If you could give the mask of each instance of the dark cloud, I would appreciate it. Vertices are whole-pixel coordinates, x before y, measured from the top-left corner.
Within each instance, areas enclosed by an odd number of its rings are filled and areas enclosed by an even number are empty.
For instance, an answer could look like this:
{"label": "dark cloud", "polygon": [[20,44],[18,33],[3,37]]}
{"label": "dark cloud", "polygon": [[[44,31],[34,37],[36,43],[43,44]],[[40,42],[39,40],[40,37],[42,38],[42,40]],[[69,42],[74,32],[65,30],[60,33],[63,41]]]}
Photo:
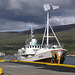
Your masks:
{"label": "dark cloud", "polygon": [[[51,15],[51,23],[52,25],[56,25],[67,24],[71,22],[69,22],[71,17],[72,21],[72,22],[70,23],[75,23],[75,17],[74,19],[75,11],[75,0],[64,0],[66,1],[62,0],[0,0],[0,31],[11,30],[24,30],[24,27],[21,26],[28,26],[26,25],[30,22],[32,22],[33,25],[36,25],[37,23],[37,28],[38,28],[40,24],[40,28],[41,27],[46,23],[46,14],[43,7],[43,4],[47,3],[51,4],[52,3],[54,5],[58,5],[61,7],[57,10],[53,11],[54,10],[50,11]],[[54,18],[57,19],[59,20],[54,20]],[[11,27],[12,25],[12,29]]]}

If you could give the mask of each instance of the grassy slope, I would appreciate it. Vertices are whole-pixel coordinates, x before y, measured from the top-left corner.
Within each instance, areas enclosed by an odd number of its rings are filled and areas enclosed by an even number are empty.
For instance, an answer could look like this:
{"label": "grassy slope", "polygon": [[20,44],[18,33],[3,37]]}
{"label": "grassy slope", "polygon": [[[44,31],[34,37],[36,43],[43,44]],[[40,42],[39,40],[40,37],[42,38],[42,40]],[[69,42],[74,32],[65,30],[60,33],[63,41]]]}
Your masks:
{"label": "grassy slope", "polygon": [[[68,54],[75,54],[75,28],[67,31],[58,32],[57,35],[59,38],[59,39],[64,46],[68,51]],[[59,36],[59,34],[60,34],[60,35]]]}
{"label": "grassy slope", "polygon": [[[23,47],[24,47],[25,42],[26,40],[29,36],[25,34],[23,34],[20,32],[18,33],[0,33],[0,51],[7,53],[8,53],[12,54],[17,53],[17,49]],[[73,29],[72,29],[65,31],[57,32],[56,34],[62,45],[64,45],[64,47],[68,50],[68,54],[75,54],[75,28]],[[35,38],[39,40],[40,43],[42,41],[40,41],[42,38],[42,34],[37,34],[36,33]]]}

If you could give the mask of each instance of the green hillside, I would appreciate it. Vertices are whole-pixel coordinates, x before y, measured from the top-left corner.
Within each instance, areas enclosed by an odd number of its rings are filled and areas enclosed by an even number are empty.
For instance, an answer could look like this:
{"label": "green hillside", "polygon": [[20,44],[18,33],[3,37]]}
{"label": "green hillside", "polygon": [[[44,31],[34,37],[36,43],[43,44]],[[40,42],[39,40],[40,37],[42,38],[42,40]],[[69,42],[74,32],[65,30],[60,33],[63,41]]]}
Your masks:
{"label": "green hillside", "polygon": [[[17,53],[17,50],[22,47],[24,47],[26,39],[30,36],[29,35],[22,33],[24,32],[13,33],[9,33],[5,32],[7,33],[0,33],[0,51],[5,53],[8,54],[12,54]],[[64,48],[68,50],[68,54],[75,54],[75,28],[73,28],[71,29],[58,32],[56,32],[56,34],[62,45],[64,45]],[[43,35],[41,34],[35,34],[35,38],[37,39],[40,44],[41,44],[41,40]]]}

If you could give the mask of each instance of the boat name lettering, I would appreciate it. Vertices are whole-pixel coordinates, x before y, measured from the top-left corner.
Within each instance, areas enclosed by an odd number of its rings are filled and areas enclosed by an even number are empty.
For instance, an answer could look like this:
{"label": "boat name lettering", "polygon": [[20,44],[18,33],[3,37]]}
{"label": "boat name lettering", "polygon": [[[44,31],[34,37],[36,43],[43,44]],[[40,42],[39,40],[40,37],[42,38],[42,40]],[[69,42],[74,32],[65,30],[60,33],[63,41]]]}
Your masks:
{"label": "boat name lettering", "polygon": [[43,56],[44,55],[40,55],[39,57],[38,55],[38,58],[42,58]]}

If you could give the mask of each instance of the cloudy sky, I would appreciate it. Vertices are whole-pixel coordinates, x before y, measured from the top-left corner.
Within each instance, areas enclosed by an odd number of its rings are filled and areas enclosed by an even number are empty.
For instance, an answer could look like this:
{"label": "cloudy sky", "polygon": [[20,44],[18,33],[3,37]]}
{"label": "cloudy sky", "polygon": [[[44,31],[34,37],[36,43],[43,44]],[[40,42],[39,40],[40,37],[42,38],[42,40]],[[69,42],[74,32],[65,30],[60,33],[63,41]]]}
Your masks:
{"label": "cloudy sky", "polygon": [[50,13],[50,15],[51,19],[50,17],[50,22],[51,24],[56,26],[57,25],[64,25],[71,24],[75,24],[75,0],[0,0],[0,32],[11,31],[23,31],[29,29],[31,23],[31,26],[32,24],[34,28],[40,28],[45,26],[46,22],[46,12],[44,11],[43,4],[46,4],[47,3],[55,5],[59,5],[60,7],[59,9],[52,11],[54,10],[50,10],[51,15]]}

